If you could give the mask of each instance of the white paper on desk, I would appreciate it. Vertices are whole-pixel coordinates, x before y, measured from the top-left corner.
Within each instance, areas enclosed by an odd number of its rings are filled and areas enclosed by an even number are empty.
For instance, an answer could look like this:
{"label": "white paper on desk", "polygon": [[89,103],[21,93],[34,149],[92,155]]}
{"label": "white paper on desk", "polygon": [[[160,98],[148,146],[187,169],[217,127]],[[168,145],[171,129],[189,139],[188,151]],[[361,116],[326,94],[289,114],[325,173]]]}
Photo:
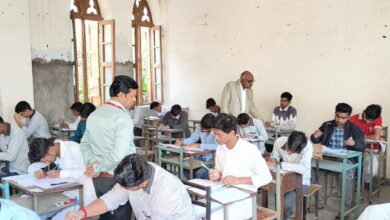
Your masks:
{"label": "white paper on desk", "polygon": [[[45,179],[37,180],[36,181],[35,186],[45,189],[48,189],[56,187],[63,186],[76,182],[78,180],[67,178],[43,178]],[[66,182],[66,183],[58,185],[51,186],[53,185],[50,184],[55,184],[62,183],[62,182]]]}
{"label": "white paper on desk", "polygon": [[233,187],[234,187],[246,190],[253,192],[257,192],[258,190],[258,188],[252,185],[243,184],[239,184],[237,185],[233,185]]}
{"label": "white paper on desk", "polygon": [[23,175],[18,175],[6,177],[1,178],[4,179],[2,180],[9,181],[14,180],[15,181],[19,179],[23,179],[30,178],[34,177],[33,174],[21,174]]}
{"label": "white paper on desk", "polygon": [[341,149],[336,149],[330,148],[326,146],[323,146],[323,153],[325,154],[329,154],[338,155],[345,156],[349,154],[350,152],[349,150]]}
{"label": "white paper on desk", "polygon": [[167,147],[179,149],[182,147],[172,144],[162,144],[164,143],[160,144],[164,147]]}
{"label": "white paper on desk", "polygon": [[189,180],[189,182],[204,186],[212,188],[211,189],[211,191],[215,191],[221,188],[227,185],[225,185],[221,182],[217,182],[204,179],[191,179],[193,180]]}
{"label": "white paper on desk", "polygon": [[226,189],[216,191],[211,193],[211,197],[217,201],[223,204],[225,204],[236,201],[244,199],[249,197],[250,194],[242,191],[236,188],[232,187],[228,188],[224,188]]}

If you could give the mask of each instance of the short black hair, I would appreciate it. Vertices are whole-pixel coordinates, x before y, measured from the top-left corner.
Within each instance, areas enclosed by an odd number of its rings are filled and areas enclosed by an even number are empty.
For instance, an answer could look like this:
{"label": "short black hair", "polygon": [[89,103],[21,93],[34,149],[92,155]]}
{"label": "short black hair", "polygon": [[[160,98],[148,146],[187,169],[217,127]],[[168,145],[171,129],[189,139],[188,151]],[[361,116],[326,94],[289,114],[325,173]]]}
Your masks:
{"label": "short black hair", "polygon": [[72,108],[70,109],[76,112],[81,113],[82,108],[83,104],[81,102],[77,101],[78,102],[73,103],[70,108]]}
{"label": "short black hair", "polygon": [[210,109],[208,108],[212,107],[216,105],[216,101],[212,98],[210,98],[206,100],[206,109]]}
{"label": "short black hair", "polygon": [[88,117],[92,112],[96,110],[96,106],[93,104],[89,102],[87,102],[83,104],[81,109],[80,116],[84,118],[88,118]]}
{"label": "short black hair", "polygon": [[120,76],[116,76],[109,89],[110,97],[117,97],[118,93],[123,92],[124,94],[128,94],[130,91],[130,89],[138,89],[138,85],[136,81],[134,81],[131,77],[124,75],[118,75]]}
{"label": "short black hair", "polygon": [[242,113],[238,115],[237,120],[237,124],[240,125],[244,125],[248,124],[248,123],[250,120],[250,116],[246,113]]}
{"label": "short black hair", "polygon": [[172,116],[176,116],[175,117],[180,114],[182,110],[180,105],[176,104],[171,107],[171,111],[170,111]]}
{"label": "short black hair", "polygon": [[202,117],[202,118],[200,122],[200,125],[202,129],[211,129],[212,127],[212,121],[215,117],[212,113],[208,113],[206,114]]}
{"label": "short black hair", "polygon": [[157,107],[160,106],[160,103],[156,101],[153,101],[150,105],[150,109],[152,110]]}
{"label": "short black hair", "polygon": [[288,92],[284,92],[281,94],[281,98],[285,98],[289,101],[291,101],[293,97],[294,96],[290,93]]}
{"label": "short black hair", "polygon": [[375,120],[376,119],[380,117],[382,108],[380,105],[374,104],[369,105],[367,108],[366,108],[364,112],[365,112],[365,115],[367,119]]}
{"label": "short black hair", "polygon": [[3,118],[0,116],[0,124],[3,124],[4,122]]}
{"label": "short black hair", "polygon": [[40,162],[41,158],[45,157],[48,153],[49,148],[53,146],[54,146],[54,138],[48,138],[50,139],[42,138],[34,138],[30,144],[28,155],[28,156],[30,163],[39,162]]}
{"label": "short black hair", "polygon": [[212,128],[221,130],[225,133],[230,133],[231,131],[235,131],[236,134],[237,132],[237,121],[235,116],[223,113],[221,114],[220,114],[212,120]]}
{"label": "short black hair", "polygon": [[294,131],[289,135],[287,143],[289,149],[294,152],[299,153],[301,153],[302,149],[303,149],[306,147],[307,143],[307,138],[304,132],[298,131]]}
{"label": "short black hair", "polygon": [[115,169],[114,172],[114,177],[117,183],[118,183],[123,187],[128,188],[126,187],[131,187],[138,186],[150,178],[151,174],[152,167],[142,156],[135,154],[131,154],[126,156],[125,156]]}
{"label": "short black hair", "polygon": [[346,103],[338,103],[336,106],[335,110],[336,114],[337,112],[342,113],[347,113],[349,116],[352,112],[352,107]]}
{"label": "short black hair", "polygon": [[32,110],[32,109],[29,103],[25,101],[20,101],[15,107],[15,112],[18,113],[23,112],[27,110]]}

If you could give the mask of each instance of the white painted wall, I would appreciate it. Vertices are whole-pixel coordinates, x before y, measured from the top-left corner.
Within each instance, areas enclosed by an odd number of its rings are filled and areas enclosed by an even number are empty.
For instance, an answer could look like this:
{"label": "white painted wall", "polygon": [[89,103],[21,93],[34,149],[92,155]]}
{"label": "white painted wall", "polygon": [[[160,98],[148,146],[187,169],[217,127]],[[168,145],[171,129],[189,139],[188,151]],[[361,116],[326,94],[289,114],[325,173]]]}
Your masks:
{"label": "white painted wall", "polygon": [[0,114],[6,121],[10,121],[13,117],[15,105],[21,100],[25,100],[33,106],[34,104],[32,78],[30,42],[29,19],[28,0],[20,0],[16,1],[8,0],[2,0],[0,3],[0,28],[1,32],[0,39],[0,65],[3,69],[0,73]]}

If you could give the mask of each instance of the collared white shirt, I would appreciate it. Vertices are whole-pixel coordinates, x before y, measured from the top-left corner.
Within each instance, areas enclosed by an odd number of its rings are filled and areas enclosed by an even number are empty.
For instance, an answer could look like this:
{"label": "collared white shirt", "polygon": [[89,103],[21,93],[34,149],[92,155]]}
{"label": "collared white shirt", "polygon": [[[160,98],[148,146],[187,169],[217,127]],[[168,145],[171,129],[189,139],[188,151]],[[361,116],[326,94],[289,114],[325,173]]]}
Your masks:
{"label": "collared white shirt", "polygon": [[166,113],[170,111],[170,109],[168,107],[164,106],[160,107],[162,108],[161,112],[157,112],[157,116],[159,117],[163,117]]}
{"label": "collared white shirt", "polygon": [[8,135],[0,134],[0,161],[10,161],[10,172],[15,172],[19,174],[23,174],[27,172],[27,169],[30,164],[28,158],[28,152],[29,148],[25,134],[16,124],[10,124],[10,134]]}
{"label": "collared white shirt", "polygon": [[371,205],[365,208],[365,209],[361,214],[358,219],[359,220],[383,220],[390,219],[390,203],[385,203],[383,204]]}
{"label": "collared white shirt", "polygon": [[229,150],[225,145],[218,145],[216,153],[215,169],[222,173],[222,178],[230,175],[238,177],[251,177],[254,186],[257,188],[269,183],[272,179],[269,169],[261,153],[258,148],[254,145],[240,138],[239,138],[236,144],[233,148]]}
{"label": "collared white shirt", "polygon": [[288,137],[281,137],[276,139],[273,148],[272,157],[278,160],[283,159],[283,162],[281,164],[281,168],[286,171],[290,172],[294,172],[302,174],[302,184],[305,185],[310,186],[311,170],[311,162],[313,151],[312,143],[308,141],[306,147],[302,149],[301,154],[295,153],[289,155],[287,151],[281,148],[287,143]]}
{"label": "collared white shirt", "polygon": [[35,110],[34,111],[34,115],[30,118],[28,118],[25,124],[26,125],[22,128],[25,134],[26,138],[40,138],[38,137],[45,138],[51,138],[51,135],[47,121],[42,114]]}
{"label": "collared white shirt", "polygon": [[130,201],[136,220],[143,220],[149,219],[158,220],[166,220],[170,219],[175,220],[190,220],[196,218],[192,205],[191,200],[185,186],[183,184],[179,179],[160,167],[153,163],[149,163],[154,169],[153,177],[149,181],[147,188],[134,191],[128,190],[118,184],[117,184],[108,192],[99,198],[105,202],[108,210],[114,210],[128,201]]}
{"label": "collared white shirt", "polygon": [[244,89],[240,81],[241,95],[241,113],[244,113],[246,110],[246,89]]}

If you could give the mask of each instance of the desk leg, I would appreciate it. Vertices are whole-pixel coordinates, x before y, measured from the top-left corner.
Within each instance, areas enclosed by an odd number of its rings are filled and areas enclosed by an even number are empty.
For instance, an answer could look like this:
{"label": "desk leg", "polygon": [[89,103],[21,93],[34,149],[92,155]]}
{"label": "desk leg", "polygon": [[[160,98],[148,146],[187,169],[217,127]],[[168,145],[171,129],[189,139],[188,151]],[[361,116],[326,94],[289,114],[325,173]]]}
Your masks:
{"label": "desk leg", "polygon": [[340,219],[341,220],[345,219],[344,218],[345,209],[346,197],[346,169],[347,159],[345,158],[343,159],[342,172],[342,187],[341,192],[342,190],[341,201]]}
{"label": "desk leg", "polygon": [[262,206],[263,207],[268,208],[268,191],[261,189]]}
{"label": "desk leg", "polygon": [[[295,213],[295,220],[301,220],[302,218],[302,201],[303,197],[302,188],[302,178],[299,178],[296,189],[296,196]],[[284,196],[283,197],[284,199]]]}
{"label": "desk leg", "polygon": [[257,193],[253,195],[255,196],[252,196],[252,220],[257,220],[257,194]]}
{"label": "desk leg", "polygon": [[37,196],[33,196],[33,206],[34,212],[38,213],[38,200]]}
{"label": "desk leg", "polygon": [[[318,190],[315,194],[315,217],[319,218],[318,217],[318,211],[319,195]],[[315,180],[318,185],[319,183],[319,159],[316,159],[316,173]]]}
{"label": "desk leg", "polygon": [[190,159],[189,164],[190,168],[189,166],[190,175],[190,179],[193,179],[193,156],[190,156],[189,161]]}
{"label": "desk leg", "polygon": [[83,192],[83,188],[82,186],[79,190],[79,208],[83,208],[84,206],[84,197]]}
{"label": "desk leg", "polygon": [[373,145],[375,144],[371,143],[370,146],[370,167],[369,184],[369,204],[373,203],[372,202],[372,190],[373,178],[372,173],[373,175]]}
{"label": "desk leg", "polygon": [[230,205],[224,205],[224,220],[228,220],[229,219],[229,215],[227,214],[229,213],[228,210],[228,206]]}
{"label": "desk leg", "polygon": [[358,170],[357,187],[357,199],[356,204],[357,206],[355,210],[355,218],[357,218],[359,214],[360,202],[360,191],[361,193],[360,189],[361,183],[360,185],[361,180],[362,166],[362,154],[360,154],[358,158]]}

